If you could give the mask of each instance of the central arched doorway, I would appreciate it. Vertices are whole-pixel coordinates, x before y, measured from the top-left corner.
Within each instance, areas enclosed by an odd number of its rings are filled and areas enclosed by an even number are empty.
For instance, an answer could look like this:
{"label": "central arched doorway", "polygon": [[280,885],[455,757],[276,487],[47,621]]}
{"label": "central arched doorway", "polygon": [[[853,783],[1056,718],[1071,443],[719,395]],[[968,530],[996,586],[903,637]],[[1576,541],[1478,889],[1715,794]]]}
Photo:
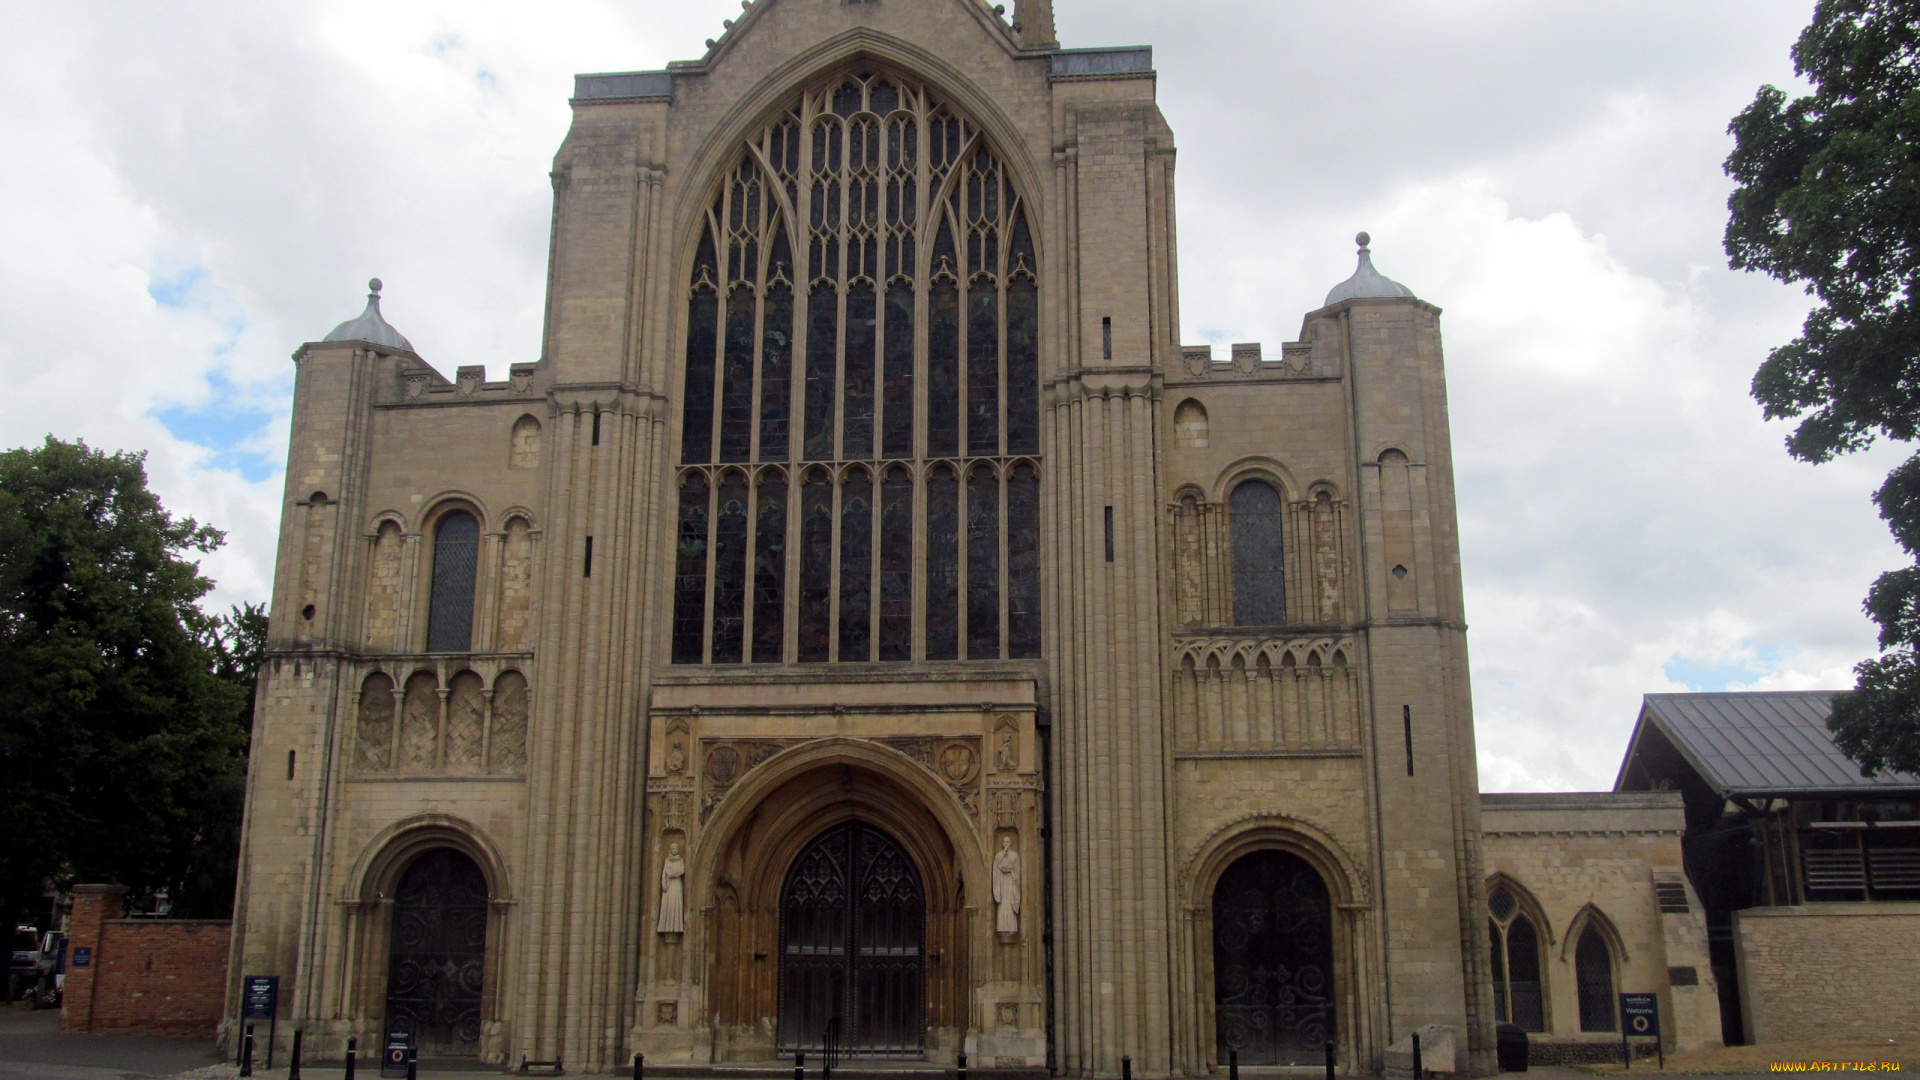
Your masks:
{"label": "central arched doorway", "polygon": [[1215,1007],[1219,1060],[1224,1064],[1235,1051],[1241,1065],[1304,1065],[1322,1062],[1325,1043],[1334,1037],[1335,1021],[1333,973],[1334,957],[1330,895],[1323,877],[1305,860],[1289,852],[1270,850],[1253,852],[1234,862],[1222,875],[1213,896]]}
{"label": "central arched doorway", "polygon": [[918,872],[900,845],[890,836],[862,822],[848,821],[824,832],[805,847],[791,865],[781,894],[778,1047],[783,1055],[822,1048],[829,1025],[838,1020],[842,1052],[871,1055],[917,1055],[922,1053],[925,1028],[925,948],[926,897]]}
{"label": "central arched doorway", "polygon": [[467,1056],[479,1053],[489,891],[484,874],[471,858],[451,848],[437,848],[420,855],[405,871],[395,892],[390,950],[386,1029],[411,1031],[420,1055]]}

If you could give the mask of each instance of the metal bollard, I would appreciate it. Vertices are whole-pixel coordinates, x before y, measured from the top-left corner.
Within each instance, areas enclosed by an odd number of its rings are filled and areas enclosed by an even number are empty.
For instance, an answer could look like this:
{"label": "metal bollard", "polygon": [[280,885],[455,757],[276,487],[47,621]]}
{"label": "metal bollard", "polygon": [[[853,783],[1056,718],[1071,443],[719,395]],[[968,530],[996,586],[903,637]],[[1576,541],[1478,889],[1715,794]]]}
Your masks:
{"label": "metal bollard", "polygon": [[1132,1080],[1132,1064],[1130,1055],[1123,1055],[1121,1060],[1122,1068],[1122,1076],[1123,1080]]}
{"label": "metal bollard", "polygon": [[355,1080],[357,1061],[357,1037],[350,1036],[347,1042],[344,1076],[344,1080]]}
{"label": "metal bollard", "polygon": [[968,1066],[968,1062],[967,1055],[963,1052],[958,1055],[957,1064],[957,1076],[958,1080],[967,1080]]}
{"label": "metal bollard", "polygon": [[410,1045],[407,1052],[407,1080],[417,1080],[417,1049]]}
{"label": "metal bollard", "polygon": [[255,1045],[254,1025],[248,1024],[242,1042],[242,1047],[239,1076],[244,1077],[251,1077],[253,1073],[253,1064]]}
{"label": "metal bollard", "polygon": [[1412,1035],[1413,1080],[1423,1080],[1424,1075],[1420,1037],[1417,1032]]}
{"label": "metal bollard", "polygon": [[1237,1050],[1229,1050],[1229,1074],[1230,1080],[1239,1080],[1239,1071],[1238,1054]]}
{"label": "metal bollard", "polygon": [[1335,1080],[1335,1073],[1336,1067],[1334,1045],[1333,1041],[1329,1040],[1324,1043],[1325,1067],[1325,1080]]}
{"label": "metal bollard", "polygon": [[633,1080],[644,1080],[644,1054],[635,1053],[633,1061]]}
{"label": "metal bollard", "polygon": [[295,1029],[294,1033],[289,1067],[288,1080],[300,1080],[301,1074],[301,1059],[303,1035],[303,1029]]}
{"label": "metal bollard", "polygon": [[794,1075],[794,1080],[805,1080],[805,1058],[804,1053],[797,1053],[795,1058]]}

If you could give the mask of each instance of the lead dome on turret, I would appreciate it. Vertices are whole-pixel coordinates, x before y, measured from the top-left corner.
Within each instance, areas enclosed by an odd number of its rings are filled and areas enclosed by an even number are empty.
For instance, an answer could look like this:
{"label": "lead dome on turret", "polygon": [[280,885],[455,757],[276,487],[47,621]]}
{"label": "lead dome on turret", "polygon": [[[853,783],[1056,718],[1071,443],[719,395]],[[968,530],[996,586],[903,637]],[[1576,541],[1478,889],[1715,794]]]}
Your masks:
{"label": "lead dome on turret", "polygon": [[1370,234],[1363,232],[1355,237],[1358,248],[1358,264],[1355,272],[1350,278],[1333,288],[1327,296],[1324,306],[1331,306],[1348,300],[1362,298],[1417,298],[1411,290],[1379,273],[1371,261]]}
{"label": "lead dome on turret", "polygon": [[369,281],[369,291],[366,309],[356,318],[341,323],[322,340],[329,342],[344,341],[363,341],[380,346],[414,352],[412,344],[383,318],[380,307],[380,292],[383,284],[377,277]]}

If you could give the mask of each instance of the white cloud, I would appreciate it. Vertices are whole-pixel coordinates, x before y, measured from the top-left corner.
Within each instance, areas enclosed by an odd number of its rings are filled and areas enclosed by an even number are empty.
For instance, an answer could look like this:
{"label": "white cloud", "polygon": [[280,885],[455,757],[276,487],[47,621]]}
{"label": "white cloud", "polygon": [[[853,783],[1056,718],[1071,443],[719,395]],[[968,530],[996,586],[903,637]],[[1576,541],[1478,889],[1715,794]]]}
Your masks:
{"label": "white cloud", "polygon": [[[1762,83],[1791,81],[1787,49],[1811,12],[1812,0],[1627,0],[1596,6],[1530,0],[1358,0],[1354,2],[1057,0],[1068,45],[1153,43],[1163,106],[1179,138],[1184,337],[1191,341],[1284,341],[1352,265],[1350,237],[1371,229],[1380,268],[1444,307],[1484,782],[1493,789],[1608,785],[1641,692],[1684,689],[1677,676],[1764,687],[1839,686],[1873,640],[1858,603],[1873,575],[1899,559],[1866,498],[1897,454],[1888,449],[1815,469],[1790,461],[1745,391],[1755,364],[1794,333],[1806,301],[1788,288],[1728,272],[1717,242],[1724,222],[1726,123]],[[191,7],[99,0],[85,4],[0,7],[0,144],[10,148],[0,193],[0,445],[19,445],[49,433],[150,452],[149,471],[171,507],[227,528],[232,545],[208,560],[223,602],[263,598],[270,583],[293,348],[358,312],[366,277],[385,278],[388,316],[442,368],[484,362],[494,373],[539,351],[551,192],[545,172],[566,128],[573,72],[651,68],[696,55],[738,0],[683,3],[372,0],[209,0]]]}

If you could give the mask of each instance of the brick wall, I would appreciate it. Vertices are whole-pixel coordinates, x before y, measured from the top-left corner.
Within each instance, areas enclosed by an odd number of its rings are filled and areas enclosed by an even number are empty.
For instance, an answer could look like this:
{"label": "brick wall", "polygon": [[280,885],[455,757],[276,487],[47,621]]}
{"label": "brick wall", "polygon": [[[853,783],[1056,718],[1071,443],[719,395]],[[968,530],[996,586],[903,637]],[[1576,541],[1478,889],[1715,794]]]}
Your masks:
{"label": "brick wall", "polygon": [[[59,1030],[69,1033],[106,1032],[201,1038],[213,1038],[223,1012],[231,922],[222,920],[171,920],[108,918],[120,914],[124,890],[116,886],[77,886],[69,936],[69,963]],[[78,949],[91,949],[90,963],[80,967],[74,961]]]}
{"label": "brick wall", "polygon": [[1746,1032],[1755,1043],[1920,1037],[1920,1013],[1911,1004],[1920,1000],[1920,903],[1858,903],[1751,909],[1735,913],[1735,935]]}

